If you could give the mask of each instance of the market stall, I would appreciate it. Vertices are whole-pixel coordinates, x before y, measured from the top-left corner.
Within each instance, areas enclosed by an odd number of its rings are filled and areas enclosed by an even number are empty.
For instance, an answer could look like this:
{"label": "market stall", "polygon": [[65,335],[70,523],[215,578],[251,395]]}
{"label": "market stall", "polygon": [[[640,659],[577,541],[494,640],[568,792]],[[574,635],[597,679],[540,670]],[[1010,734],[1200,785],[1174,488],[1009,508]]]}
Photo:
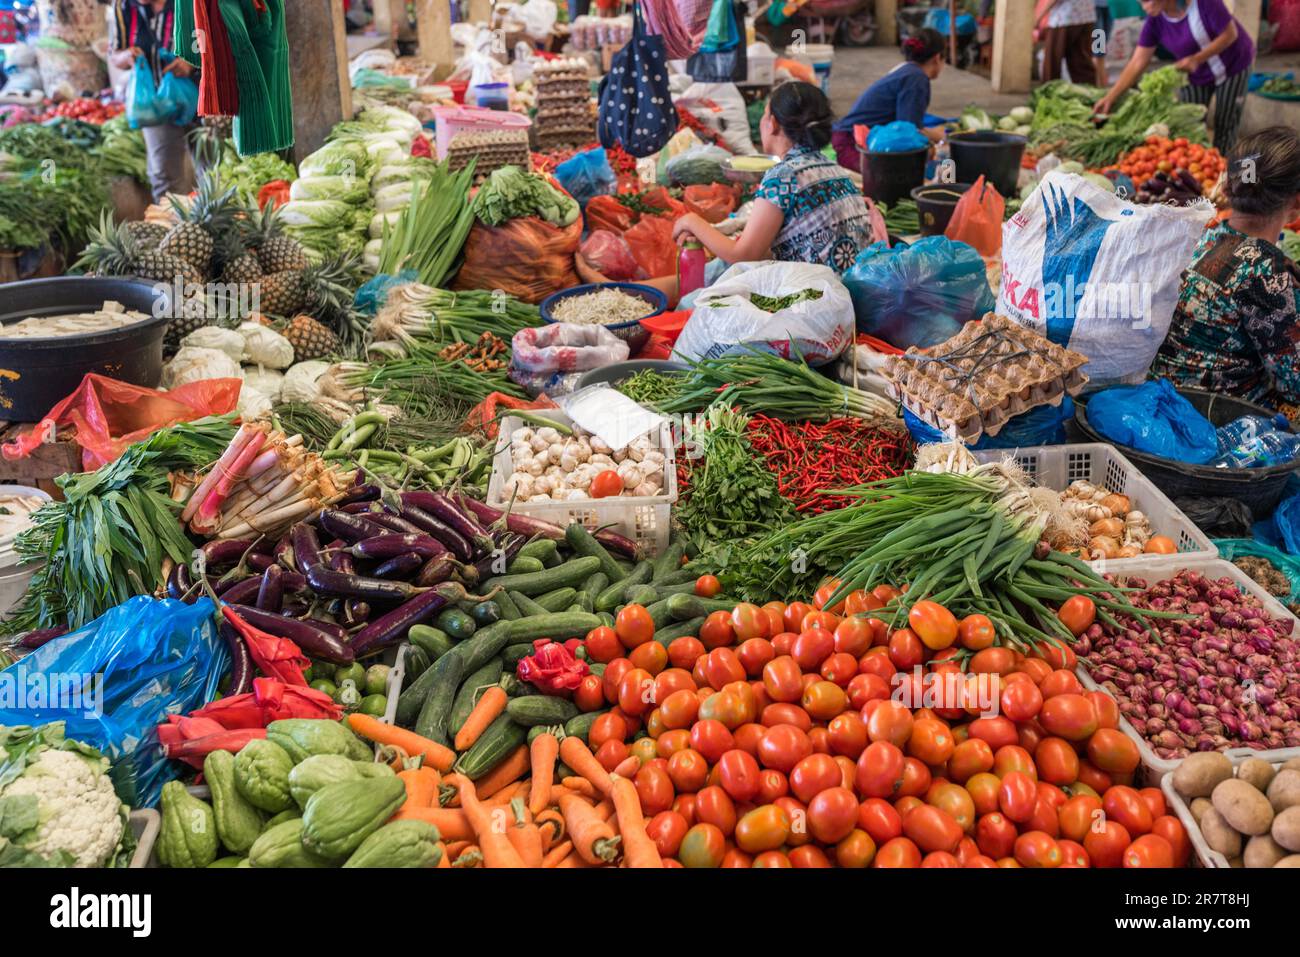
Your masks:
{"label": "market stall", "polygon": [[[1098,88],[1056,80],[1002,116],[974,104],[947,125],[938,152],[910,122],[853,131],[861,176],[851,179],[825,138],[796,140],[776,116],[783,84],[814,106],[829,59],[767,56],[729,2],[692,19],[671,3],[569,17],[548,0],[533,0],[451,21],[447,4],[375,4],[378,45],[348,62],[344,10],[322,1],[240,12],[191,4],[217,38],[188,53],[202,81],[122,102],[110,93],[11,109],[0,133],[0,242],[16,285],[0,286],[0,403],[22,422],[6,430],[0,506],[0,866],[184,868],[1215,868],[1300,866],[1300,546],[1297,413],[1280,381],[1193,388],[1184,359],[1185,275],[1209,232],[1263,213],[1230,207],[1230,158],[1209,145],[1204,106],[1182,102],[1177,68],[1155,68],[1098,124]],[[112,183],[150,181],[143,127],[190,124],[207,117],[196,188],[133,213],[112,203]],[[750,257],[746,240],[799,188],[791,157],[834,184],[811,207],[849,207],[843,241],[800,259],[783,231]],[[993,86],[1011,89],[1013,4],[997,3]],[[1293,282],[1300,237],[1290,222],[1277,244]],[[275,40],[249,54],[249,23]]]}

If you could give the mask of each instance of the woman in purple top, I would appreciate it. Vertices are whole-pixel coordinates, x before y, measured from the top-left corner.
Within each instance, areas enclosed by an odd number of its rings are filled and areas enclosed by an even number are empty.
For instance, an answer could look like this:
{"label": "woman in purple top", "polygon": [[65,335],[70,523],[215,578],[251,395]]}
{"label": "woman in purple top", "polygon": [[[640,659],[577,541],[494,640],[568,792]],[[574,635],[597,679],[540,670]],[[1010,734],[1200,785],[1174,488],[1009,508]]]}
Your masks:
{"label": "woman in purple top", "polygon": [[1136,83],[1151,62],[1157,46],[1161,46],[1178,58],[1175,67],[1189,74],[1189,84],[1179,92],[1183,100],[1208,106],[1214,102],[1214,146],[1226,154],[1234,142],[1247,91],[1247,84],[1254,56],[1254,44],[1221,0],[1141,0],[1141,5],[1147,16],[1135,52],[1117,81],[1095,106],[1098,113],[1107,114],[1122,94]]}

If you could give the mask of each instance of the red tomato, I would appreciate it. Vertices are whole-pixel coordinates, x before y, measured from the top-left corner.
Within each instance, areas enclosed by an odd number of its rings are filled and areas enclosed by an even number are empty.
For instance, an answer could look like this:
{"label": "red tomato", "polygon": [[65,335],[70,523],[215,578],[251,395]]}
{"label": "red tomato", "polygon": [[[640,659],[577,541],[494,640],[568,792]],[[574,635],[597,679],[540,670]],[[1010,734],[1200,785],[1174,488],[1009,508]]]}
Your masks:
{"label": "red tomato", "polygon": [[1131,787],[1122,785],[1116,785],[1107,790],[1102,797],[1103,809],[1107,817],[1122,825],[1131,836],[1136,837],[1150,832],[1154,820],[1151,810],[1138,791]]}
{"label": "red tomato", "polygon": [[1056,695],[1043,702],[1039,720],[1045,730],[1050,734],[1057,735],[1071,741],[1084,741],[1096,731],[1098,724],[1096,711],[1089,700],[1081,694],[1066,693]]}
{"label": "red tomato", "polygon": [[661,705],[673,692],[684,690],[696,693],[696,686],[688,670],[676,667],[670,667],[660,672],[655,678],[655,701]]}
{"label": "red tomato", "polygon": [[628,658],[618,658],[608,663],[602,676],[606,700],[612,703],[617,703],[618,690],[623,677],[634,667]]}
{"label": "red tomato", "polygon": [[751,801],[758,792],[760,785],[760,768],[754,757],[743,750],[733,749],[723,754],[717,763],[722,786],[735,800],[743,802]]}
{"label": "red tomato", "polygon": [[1174,868],[1174,849],[1168,840],[1158,835],[1149,833],[1138,837],[1123,851],[1122,864],[1124,868]]}
{"label": "red tomato", "polygon": [[734,748],[734,739],[730,730],[717,720],[700,720],[693,725],[690,733],[692,747],[711,763],[715,763],[724,753]]}
{"label": "red tomato", "polygon": [[751,638],[760,637],[768,637],[768,622],[766,614],[759,607],[749,603],[739,603],[733,610],[731,614],[731,622],[737,638],[742,642]]}
{"label": "red tomato", "polygon": [[654,815],[647,824],[646,831],[662,857],[675,857],[683,839],[689,829],[688,821],[678,812],[671,810],[665,810]]}
{"label": "red tomato", "polygon": [[736,845],[743,851],[752,854],[777,849],[784,844],[788,836],[791,824],[789,817],[784,809],[771,803],[752,810],[743,815],[737,823],[735,830]]}
{"label": "red tomato", "polygon": [[814,753],[798,761],[789,772],[789,783],[792,794],[807,805],[821,791],[841,785],[843,777],[841,769],[832,756],[820,753]]}
{"label": "red tomato", "polygon": [[1084,631],[1094,623],[1096,615],[1096,606],[1092,599],[1084,595],[1075,595],[1064,602],[1058,611],[1058,617],[1065,626],[1076,636],[1082,635]]}
{"label": "red tomato", "polygon": [[732,682],[744,681],[746,677],[746,670],[733,650],[725,647],[712,649],[705,658],[704,671],[709,684],[715,689],[720,690],[726,685]]}
{"label": "red tomato", "polygon": [[640,801],[643,812],[648,815],[653,815],[670,809],[675,796],[673,783],[670,776],[666,770],[657,766],[648,764],[641,767],[637,773],[634,782]]}
{"label": "red tomato", "polygon": [[875,633],[869,621],[864,618],[853,616],[844,619],[836,628],[834,634],[834,651],[851,655],[857,660],[873,645]]}
{"label": "red tomato", "polygon": [[858,802],[852,791],[842,786],[834,786],[820,791],[808,803],[808,827],[813,837],[824,844],[834,844],[846,837],[856,826],[858,814]]}
{"label": "red tomato", "polygon": [[1073,840],[1059,839],[1057,843],[1062,855],[1061,867],[1080,867],[1087,868],[1091,866],[1090,858],[1082,844]]}
{"label": "red tomato", "polygon": [[709,574],[705,574],[700,576],[696,581],[694,590],[696,595],[707,598],[711,598],[720,593],[721,589],[721,584],[719,580],[716,576]]}
{"label": "red tomato", "polygon": [[900,814],[888,801],[878,798],[868,798],[859,805],[858,825],[879,845],[902,834],[902,820]]}
{"label": "red tomato", "polygon": [[973,829],[977,816],[973,800],[969,793],[962,786],[949,782],[940,780],[933,783],[927,794],[927,803],[942,810],[955,820],[964,833]]}
{"label": "red tomato", "polygon": [[627,744],[618,740],[611,739],[606,741],[595,750],[594,755],[598,762],[608,771],[612,772],[620,764],[630,756],[630,750]]}
{"label": "red tomato", "polygon": [[772,700],[778,702],[794,702],[800,700],[803,690],[802,680],[803,676],[801,669],[793,657],[786,655],[782,655],[768,662],[762,670],[763,684]]}
{"label": "red tomato", "polygon": [[693,691],[679,690],[671,693],[660,705],[660,719],[666,729],[689,729],[695,722],[699,709],[700,702],[698,697]]}
{"label": "red tomato", "polygon": [[817,847],[809,844],[798,847],[791,851],[788,856],[792,867],[797,868],[828,868],[832,866],[824,851]]}
{"label": "red tomato", "polygon": [[1034,758],[1040,779],[1055,784],[1063,785],[1072,783],[1078,778],[1079,760],[1072,744],[1064,739],[1056,737],[1047,737],[1039,743],[1034,753]]}
{"label": "red tomato", "polygon": [[916,633],[909,628],[902,628],[895,631],[888,641],[889,659],[899,670],[909,670],[922,663],[924,659],[925,647]]}
{"label": "red tomato", "polygon": [[871,710],[869,714],[863,714],[867,721],[868,735],[871,741],[887,741],[900,747],[906,743],[912,732],[914,721],[912,714],[906,707],[896,700],[889,699],[878,702],[878,706]]}
{"label": "red tomato", "polygon": [[979,772],[965,782],[965,788],[972,798],[976,811],[980,815],[997,812],[999,807],[998,795],[1000,788],[1000,780],[996,775],[986,772]]}
{"label": "red tomato", "polygon": [[1016,681],[1006,685],[1001,692],[1000,703],[1002,714],[1012,721],[1021,722],[1030,720],[1038,715],[1044,703],[1042,694],[1037,686],[1027,681]]}
{"label": "red tomato", "polygon": [[588,674],[583,678],[578,687],[574,692],[574,703],[583,713],[598,710],[604,706],[605,702],[602,679],[598,675]]}
{"label": "red tomato", "polygon": [[1006,745],[1016,744],[1019,739],[1015,724],[1009,718],[1000,716],[981,717],[974,720],[968,725],[969,737],[986,741],[995,752],[1000,748]]}
{"label": "red tomato", "polygon": [[716,825],[705,822],[692,826],[682,838],[677,857],[686,868],[715,868],[719,866],[726,852],[726,835]]}
{"label": "red tomato", "polygon": [[624,487],[622,476],[615,470],[609,469],[600,472],[591,479],[589,493],[592,498],[600,498],[616,496],[620,495]]}
{"label": "red tomato", "polygon": [[912,733],[908,741],[908,753],[928,765],[939,765],[948,760],[954,749],[955,743],[950,730],[946,724],[941,721],[933,719],[922,719],[914,722]]}
{"label": "red tomato", "polygon": [[1085,692],[1085,697],[1092,703],[1098,718],[1098,727],[1112,729],[1119,727],[1119,711],[1117,701],[1109,695],[1101,691]]}
{"label": "red tomato", "polygon": [[668,759],[667,771],[674,788],[679,792],[695,792],[704,787],[707,780],[709,769],[706,759],[695,749],[685,748],[672,754]]}
{"label": "red tomato", "polygon": [[654,622],[644,606],[634,603],[623,606],[616,618],[615,631],[621,643],[630,649],[651,640],[655,630]]}
{"label": "red tomato", "polygon": [[959,641],[962,647],[974,651],[980,651],[992,646],[996,638],[996,632],[992,622],[987,616],[980,614],[971,614],[962,619],[958,627]]}
{"label": "red tomato", "polygon": [[1086,760],[1080,760],[1079,783],[1086,785],[1099,795],[1104,794],[1114,783],[1110,775],[1097,768]]}
{"label": "red tomato", "polygon": [[765,769],[760,772],[758,793],[755,798],[756,802],[764,804],[771,803],[787,794],[789,790],[788,779],[785,774],[774,769]]}
{"label": "red tomato", "polygon": [[1012,854],[1017,836],[1016,826],[1000,812],[983,814],[976,822],[975,839],[980,851],[994,859],[1006,857]]}
{"label": "red tomato", "polygon": [[948,609],[933,601],[923,600],[915,603],[909,611],[908,620],[911,629],[916,632],[922,643],[933,651],[947,648],[956,641],[958,634],[958,622]]}
{"label": "red tomato", "polygon": [[928,790],[932,782],[931,772],[925,764],[915,757],[908,757],[904,759],[903,777],[898,792],[900,796],[917,796],[924,795]]}
{"label": "red tomato", "polygon": [[716,785],[710,785],[699,791],[695,796],[695,814],[697,820],[717,826],[728,837],[733,833],[738,817],[734,801],[723,787]]}
{"label": "red tomato", "polygon": [[1014,665],[1014,654],[1009,648],[1001,647],[991,647],[976,652],[969,660],[967,664],[967,670],[972,673],[979,674],[1007,674]]}
{"label": "red tomato", "polygon": [[1154,819],[1150,834],[1163,838],[1170,844],[1172,857],[1172,867],[1185,867],[1190,859],[1191,849],[1191,843],[1187,832],[1179,819],[1170,815],[1163,815]]}
{"label": "red tomato", "polygon": [[878,675],[860,673],[851,678],[846,688],[849,706],[860,711],[865,705],[867,701],[875,699],[887,699],[890,695],[889,683]]}
{"label": "red tomato", "polygon": [[783,613],[784,626],[787,632],[799,633],[803,619],[806,615],[815,610],[812,606],[802,602],[793,602],[788,605]]}
{"label": "red tomato", "polygon": [[1129,774],[1135,771],[1140,761],[1140,754],[1137,746],[1129,737],[1119,730],[1110,728],[1098,728],[1087,740],[1087,752],[1089,760],[1101,770],[1111,774]]}
{"label": "red tomato", "polygon": [[668,658],[667,651],[659,642],[649,641],[635,647],[629,653],[629,659],[635,667],[648,672],[651,676],[656,676],[668,666]]}
{"label": "red tomato", "polygon": [[868,745],[862,752],[857,761],[855,781],[858,793],[867,798],[894,798],[902,786],[905,763],[905,756],[899,747],[889,741],[879,740]]}
{"label": "red tomato", "polygon": [[768,728],[758,745],[758,757],[764,766],[787,774],[802,760],[812,754],[812,745],[806,733],[798,727],[783,724]]}
{"label": "red tomato", "polygon": [[847,706],[847,696],[842,688],[830,681],[813,681],[805,688],[801,701],[802,708],[815,720],[827,721],[844,711]]}
{"label": "red tomato", "polygon": [[940,808],[929,805],[920,805],[903,815],[904,834],[924,852],[943,851],[950,853],[955,850],[962,837],[962,829],[952,817]]}
{"label": "red tomato", "polygon": [[752,678],[761,676],[765,666],[776,657],[774,648],[769,640],[762,638],[753,638],[741,644],[734,652],[743,667],[747,676]]}
{"label": "red tomato", "polygon": [[622,655],[624,649],[614,629],[607,626],[600,626],[589,632],[584,639],[584,646],[591,660],[602,663],[607,663]]}
{"label": "red tomato", "polygon": [[1080,794],[1069,798],[1057,811],[1060,834],[1074,842],[1083,842],[1089,830],[1102,815],[1102,801],[1093,795]]}
{"label": "red tomato", "polygon": [[669,662],[676,668],[688,670],[692,668],[696,660],[704,654],[707,650],[699,638],[691,636],[685,636],[673,640],[668,647]]}
{"label": "red tomato", "polygon": [[699,629],[699,638],[705,647],[709,649],[733,645],[735,638],[735,631],[730,614],[720,610],[714,612],[709,615]]}
{"label": "red tomato", "polygon": [[1061,694],[1084,694],[1084,689],[1073,671],[1059,669],[1052,672],[1044,679],[1039,688],[1044,699]]}
{"label": "red tomato", "polygon": [[876,675],[884,680],[888,684],[899,671],[889,657],[888,648],[882,645],[877,645],[870,649],[859,660],[859,673]]}
{"label": "red tomato", "polygon": [[1147,787],[1139,790],[1139,795],[1150,810],[1153,819],[1166,815],[1168,811],[1164,796],[1159,788]]}
{"label": "red tomato", "polygon": [[994,765],[994,752],[987,742],[978,738],[968,738],[954,747],[948,761],[948,776],[958,784],[964,784],[975,774],[991,770]]}
{"label": "red tomato", "polygon": [[852,655],[845,652],[837,652],[832,654],[823,661],[820,668],[821,675],[827,680],[832,682],[842,688],[847,688],[851,680],[858,675],[858,660]]}
{"label": "red tomato", "polygon": [[1064,856],[1056,840],[1049,834],[1036,830],[1032,830],[1022,834],[1016,839],[1013,852],[1015,858],[1023,867],[1042,868],[1050,868],[1059,867],[1063,862]]}
{"label": "red tomato", "polygon": [[999,792],[999,809],[1009,819],[1017,823],[1027,822],[1033,815],[1038,798],[1035,782],[1025,773],[1018,771],[1011,771],[1002,777]]}
{"label": "red tomato", "polygon": [[760,716],[760,723],[768,727],[772,727],[779,724],[791,724],[807,732],[812,730],[812,722],[807,712],[797,705],[785,703],[776,703],[765,707]]}
{"label": "red tomato", "polygon": [[1037,780],[1037,768],[1032,757],[1027,750],[1017,745],[1009,745],[998,749],[994,753],[994,773],[1001,777],[1012,771],[1019,771],[1025,774],[1032,780]]}
{"label": "red tomato", "polygon": [[752,868],[789,868],[793,866],[788,855],[778,850],[762,852],[754,857]]}
{"label": "red tomato", "polygon": [[832,718],[827,727],[829,742],[832,753],[856,760],[868,744],[867,726],[860,714],[854,711],[847,711]]}
{"label": "red tomato", "polygon": [[1083,845],[1094,868],[1116,868],[1122,865],[1124,852],[1131,842],[1129,833],[1126,828],[1117,821],[1103,818],[1090,828],[1084,838]]}
{"label": "red tomato", "polygon": [[877,868],[919,868],[922,861],[922,855],[919,848],[907,837],[896,837],[887,841],[878,848],[873,864]]}
{"label": "red tomato", "polygon": [[791,653],[800,668],[806,671],[817,671],[821,665],[835,650],[835,639],[832,633],[822,628],[813,628],[801,632],[794,642]]}
{"label": "red tomato", "polygon": [[645,670],[634,667],[626,673],[619,684],[618,697],[618,705],[621,710],[632,716],[639,716],[648,713],[654,707],[654,693],[655,685],[653,677]]}
{"label": "red tomato", "polygon": [[588,737],[589,744],[593,748],[597,748],[609,740],[624,742],[629,733],[629,729],[626,720],[619,714],[610,711],[598,716],[593,722],[589,730]]}

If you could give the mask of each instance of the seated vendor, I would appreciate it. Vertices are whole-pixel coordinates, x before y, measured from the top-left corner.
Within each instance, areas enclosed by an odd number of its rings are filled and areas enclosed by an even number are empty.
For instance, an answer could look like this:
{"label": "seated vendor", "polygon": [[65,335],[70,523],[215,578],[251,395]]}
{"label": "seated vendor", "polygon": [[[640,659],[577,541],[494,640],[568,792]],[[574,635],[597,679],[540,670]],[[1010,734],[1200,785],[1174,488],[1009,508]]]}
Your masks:
{"label": "seated vendor", "polygon": [[944,63],[944,39],[936,30],[925,28],[902,44],[904,61],[871,85],[861,94],[847,114],[834,124],[832,139],[840,165],[856,171],[861,170],[861,159],[853,134],[855,124],[872,127],[898,121],[912,122],[933,142],[944,137],[944,127],[923,128],[923,121],[931,100],[931,81],[940,76]]}
{"label": "seated vendor", "polygon": [[[673,237],[680,244],[695,238],[723,265],[772,259],[822,264],[843,273],[872,241],[869,211],[859,191],[839,166],[820,153],[830,140],[832,118],[828,98],[817,86],[804,82],[788,82],[774,89],[760,124],[763,152],[781,156],[759,184],[748,220],[739,235],[731,238],[696,214],[688,213],[676,220]],[[676,276],[648,279],[646,283],[662,290],[674,301],[677,297]],[[607,282],[578,255],[577,270],[584,282]]]}
{"label": "seated vendor", "polygon": [[1300,422],[1300,268],[1275,245],[1284,225],[1300,215],[1300,136],[1290,127],[1275,126],[1240,138],[1228,157],[1227,194],[1233,209],[1228,219],[1208,230],[1186,271],[1170,330],[1153,363],[1151,375],[1169,377],[1175,385],[1198,388],[1242,398],[1282,411],[1295,422]]}

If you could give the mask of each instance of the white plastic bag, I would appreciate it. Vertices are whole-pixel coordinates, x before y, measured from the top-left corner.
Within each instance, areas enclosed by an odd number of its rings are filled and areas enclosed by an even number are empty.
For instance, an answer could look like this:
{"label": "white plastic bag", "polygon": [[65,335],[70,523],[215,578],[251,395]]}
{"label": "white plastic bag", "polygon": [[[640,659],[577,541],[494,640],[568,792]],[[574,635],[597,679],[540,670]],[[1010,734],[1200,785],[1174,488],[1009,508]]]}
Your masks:
{"label": "white plastic bag", "polygon": [[168,390],[199,380],[215,378],[242,378],[243,374],[239,364],[225,352],[219,349],[188,346],[180,348],[174,357],[162,368],[161,387]]}
{"label": "white plastic bag", "polygon": [[1187,207],[1131,204],[1080,176],[1055,170],[1048,173],[1018,212],[1003,225],[1002,276],[996,309],[1059,344],[1090,357],[1086,371],[1095,386],[1140,382],[1166,335],[1179,294],[1183,270],[1191,263],[1192,253],[1214,211],[1206,200]]}
{"label": "white plastic bag", "polygon": [[752,155],[757,152],[752,142],[745,101],[737,86],[733,83],[709,83],[695,82],[680,95],[674,97],[674,104],[683,107],[706,126],[718,133],[731,151],[738,155]]}
{"label": "white plastic bag", "polygon": [[253,389],[266,396],[274,403],[279,400],[283,383],[285,377],[283,372],[262,366],[250,365],[243,367],[244,379],[244,389]]}
{"label": "white plastic bag", "polygon": [[241,359],[245,362],[277,370],[286,369],[293,363],[294,353],[292,344],[281,334],[268,326],[259,323],[245,322],[239,326],[237,332],[242,337],[244,349]]}
{"label": "white plastic bag", "polygon": [[536,40],[544,40],[548,38],[558,18],[558,8],[554,0],[527,0],[523,4],[516,6],[510,15],[522,22],[526,34]]}
{"label": "white plastic bag", "polygon": [[572,323],[553,323],[542,326],[522,330],[513,336],[511,368],[531,372],[569,372],[590,370],[626,360],[629,355],[629,345],[601,325],[584,325]]}
{"label": "white plastic bag", "polygon": [[[725,271],[713,285],[700,292],[692,314],[673,347],[676,355],[693,360],[740,352],[751,347],[787,357],[796,349],[809,364],[816,365],[835,359],[853,339],[855,316],[850,294],[833,270],[825,266],[793,262],[766,261],[735,264]],[[801,300],[772,314],[750,301],[754,293],[773,298],[787,296],[805,290],[820,291],[820,297]]]}
{"label": "white plastic bag", "polygon": [[244,339],[238,332],[217,326],[204,326],[185,336],[180,343],[181,348],[213,349],[223,352],[236,362],[242,361],[244,350]]}

